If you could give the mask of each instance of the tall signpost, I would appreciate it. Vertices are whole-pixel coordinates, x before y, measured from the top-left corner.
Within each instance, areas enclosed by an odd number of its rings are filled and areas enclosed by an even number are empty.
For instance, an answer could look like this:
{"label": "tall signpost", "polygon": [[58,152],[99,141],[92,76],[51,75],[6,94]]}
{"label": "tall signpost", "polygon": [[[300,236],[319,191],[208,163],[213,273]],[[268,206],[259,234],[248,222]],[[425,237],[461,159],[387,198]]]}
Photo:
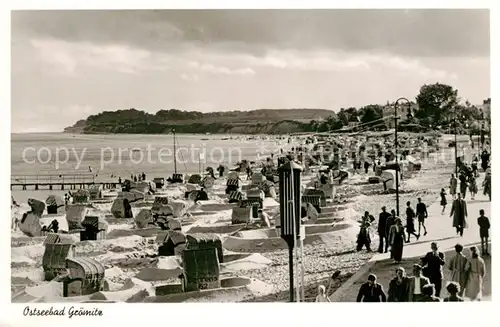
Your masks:
{"label": "tall signpost", "polygon": [[303,170],[302,166],[293,161],[290,161],[278,167],[279,181],[280,205],[281,236],[287,243],[289,250],[289,271],[290,293],[290,302],[294,302],[294,247],[300,242],[301,234],[301,174]]}

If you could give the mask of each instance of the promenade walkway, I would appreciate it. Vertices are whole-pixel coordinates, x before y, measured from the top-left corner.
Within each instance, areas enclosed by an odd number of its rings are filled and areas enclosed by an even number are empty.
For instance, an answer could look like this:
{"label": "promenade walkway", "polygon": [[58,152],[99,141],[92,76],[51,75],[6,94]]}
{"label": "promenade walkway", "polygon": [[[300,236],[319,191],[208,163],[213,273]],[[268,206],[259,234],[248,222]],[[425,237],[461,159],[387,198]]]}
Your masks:
{"label": "promenade walkway", "polygon": [[[457,236],[455,230],[452,226],[452,220],[449,216],[451,208],[451,199],[448,195],[448,205],[445,214],[441,215],[441,207],[438,200],[428,208],[429,218],[425,221],[429,233],[425,236],[421,235],[419,242],[412,237],[412,242],[404,244],[403,260],[400,264],[396,264],[389,258],[389,254],[377,254],[364,266],[335,292],[330,298],[332,302],[355,302],[360,285],[367,281],[368,274],[373,273],[378,277],[378,281],[387,291],[390,280],[395,276],[395,269],[399,266],[405,267],[408,275],[412,275],[412,265],[420,262],[420,258],[430,251],[430,244],[434,241],[438,243],[440,251],[444,253],[447,262],[454,253],[454,246],[460,242],[466,249],[473,245],[480,245],[479,230],[477,223],[480,208],[485,210],[485,215],[491,219],[491,204],[486,196],[482,195],[482,188],[474,201],[470,200],[470,194],[466,198],[468,209],[468,227],[464,232],[463,237]],[[484,257],[487,268],[487,274],[484,283],[484,300],[491,299],[491,264],[490,257]],[[449,272],[445,267],[444,272],[444,281],[449,280]],[[378,238],[372,241],[374,250],[378,248]],[[446,294],[444,283],[441,297]],[[481,174],[478,182],[483,180],[485,174]],[[465,254],[469,256],[468,250],[464,250]]]}

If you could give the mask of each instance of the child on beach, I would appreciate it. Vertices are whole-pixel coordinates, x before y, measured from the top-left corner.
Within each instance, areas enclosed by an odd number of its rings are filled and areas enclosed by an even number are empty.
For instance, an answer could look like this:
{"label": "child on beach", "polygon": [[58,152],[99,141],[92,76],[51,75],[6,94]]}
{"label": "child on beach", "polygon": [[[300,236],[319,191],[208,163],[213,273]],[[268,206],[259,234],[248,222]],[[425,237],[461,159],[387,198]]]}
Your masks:
{"label": "child on beach", "polygon": [[326,294],[326,289],[324,285],[319,285],[318,288],[318,294],[316,297],[315,302],[331,302],[329,298]]}
{"label": "child on beach", "polygon": [[444,214],[447,203],[446,195],[445,190],[446,189],[442,188],[440,193],[441,199],[440,205],[442,206],[442,210],[441,214],[443,215]]}

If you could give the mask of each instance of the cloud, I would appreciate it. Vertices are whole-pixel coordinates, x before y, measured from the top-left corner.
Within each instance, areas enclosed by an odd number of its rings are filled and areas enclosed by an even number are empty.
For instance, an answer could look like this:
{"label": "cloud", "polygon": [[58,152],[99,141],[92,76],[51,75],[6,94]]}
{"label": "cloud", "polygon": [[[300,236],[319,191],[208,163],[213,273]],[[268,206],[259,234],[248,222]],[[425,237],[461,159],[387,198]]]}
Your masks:
{"label": "cloud", "polygon": [[165,108],[212,110],[242,110],[262,108],[317,108],[334,109],[380,103],[403,96],[413,99],[423,83],[443,82],[457,88],[461,97],[479,103],[489,96],[489,14],[486,10],[241,10],[79,11],[12,11],[12,130],[59,130],[87,116],[98,112],[132,107],[152,112]]}
{"label": "cloud", "polygon": [[254,70],[248,67],[244,68],[239,68],[233,69],[226,67],[222,66],[218,66],[211,63],[200,63],[196,61],[189,62],[189,66],[197,70],[201,71],[215,74],[236,75],[254,75],[256,74]]}
{"label": "cloud", "polygon": [[119,72],[130,73],[134,73],[140,70],[156,69],[160,66],[151,66],[150,61],[152,55],[149,51],[141,49],[136,49],[120,45],[113,45],[101,46],[88,43],[71,43],[66,41],[50,39],[35,39],[31,41],[31,45],[42,60],[52,65],[60,68],[67,73],[73,73],[78,69],[84,69],[89,67],[103,69],[111,69]]}
{"label": "cloud", "polygon": [[133,11],[119,10],[97,11],[12,11],[12,29],[13,37],[20,34],[28,34],[36,38],[52,37],[71,42],[87,42],[101,44],[117,43],[139,48],[163,51],[175,51],[182,45],[192,45],[210,48],[242,49],[255,54],[269,49],[322,50],[344,50],[360,52],[377,50],[405,56],[489,56],[490,46],[490,26],[489,11],[485,9],[436,9],[386,10],[311,9],[307,10],[141,10]]}
{"label": "cloud", "polygon": [[197,82],[199,80],[199,76],[195,74],[190,74],[184,73],[180,75],[180,78],[187,81],[193,82]]}

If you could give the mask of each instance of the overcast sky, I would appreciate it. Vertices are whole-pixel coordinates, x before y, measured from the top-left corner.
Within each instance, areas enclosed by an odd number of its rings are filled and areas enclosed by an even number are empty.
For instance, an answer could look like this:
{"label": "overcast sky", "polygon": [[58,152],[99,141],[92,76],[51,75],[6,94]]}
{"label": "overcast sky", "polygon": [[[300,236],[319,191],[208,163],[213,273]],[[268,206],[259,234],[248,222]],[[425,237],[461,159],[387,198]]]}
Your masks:
{"label": "overcast sky", "polygon": [[151,112],[172,108],[203,111],[242,110],[265,108],[320,108],[336,110],[340,108],[393,101],[402,96],[414,99],[422,84],[440,82],[449,84],[459,89],[459,95],[477,105],[490,96],[489,29],[489,12],[485,10],[217,10],[182,11],[157,10],[153,11],[20,11],[12,12],[12,132],[58,131],[80,119],[102,111],[134,107]]}

